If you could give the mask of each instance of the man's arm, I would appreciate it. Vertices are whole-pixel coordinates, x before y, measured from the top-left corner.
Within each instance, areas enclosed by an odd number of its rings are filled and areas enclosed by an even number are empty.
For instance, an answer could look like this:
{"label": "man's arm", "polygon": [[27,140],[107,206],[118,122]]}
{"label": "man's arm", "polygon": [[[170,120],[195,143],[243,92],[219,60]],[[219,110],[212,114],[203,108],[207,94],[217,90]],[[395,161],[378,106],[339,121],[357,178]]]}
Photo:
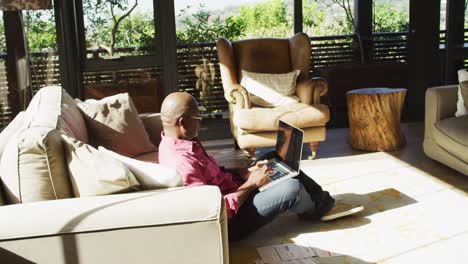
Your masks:
{"label": "man's arm", "polygon": [[238,207],[240,207],[247,199],[251,193],[269,182],[270,178],[275,172],[275,171],[267,166],[264,166],[266,163],[259,164],[259,162],[255,166],[249,169],[249,175],[245,183],[240,186],[236,192],[236,195],[238,199]]}
{"label": "man's arm", "polygon": [[262,167],[268,163],[268,160],[260,160],[256,162],[255,165],[248,168],[235,168],[225,169],[223,166],[223,170],[234,175],[240,176],[244,181],[247,181],[252,171],[256,170]]}

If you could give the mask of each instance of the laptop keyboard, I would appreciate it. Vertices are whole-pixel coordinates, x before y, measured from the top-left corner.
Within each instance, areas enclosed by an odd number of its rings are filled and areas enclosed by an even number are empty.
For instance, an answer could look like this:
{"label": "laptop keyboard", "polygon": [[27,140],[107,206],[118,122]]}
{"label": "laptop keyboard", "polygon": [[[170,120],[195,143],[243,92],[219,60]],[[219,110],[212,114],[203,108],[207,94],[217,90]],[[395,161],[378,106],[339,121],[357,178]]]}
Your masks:
{"label": "laptop keyboard", "polygon": [[276,171],[276,173],[269,177],[273,180],[276,180],[288,174],[289,174],[290,171],[284,166],[281,163],[274,161],[270,163],[269,162],[268,166]]}

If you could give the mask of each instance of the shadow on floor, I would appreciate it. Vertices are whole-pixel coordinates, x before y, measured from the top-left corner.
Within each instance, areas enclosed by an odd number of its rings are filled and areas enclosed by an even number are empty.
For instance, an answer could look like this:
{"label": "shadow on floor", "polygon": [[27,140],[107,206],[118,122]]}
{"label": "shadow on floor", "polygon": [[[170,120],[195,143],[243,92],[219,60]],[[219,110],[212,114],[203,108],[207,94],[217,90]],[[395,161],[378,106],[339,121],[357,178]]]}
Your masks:
{"label": "shadow on floor", "polygon": [[1,247],[0,248],[0,259],[2,263],[6,263],[25,264],[34,264],[35,262],[30,261],[25,258],[14,253],[8,250]]}
{"label": "shadow on floor", "polygon": [[[290,258],[284,259],[281,258],[277,250],[272,251],[272,257],[268,263],[279,263],[282,261],[291,261],[291,263],[316,263],[311,260],[307,261],[306,260],[294,262],[292,261],[296,258],[290,252],[301,253],[305,255],[315,255],[313,259],[321,264],[371,264],[374,262],[368,262],[352,256],[342,254],[338,252],[331,252],[325,249],[313,247],[315,248],[294,244],[294,246],[288,254]],[[245,247],[232,242],[230,252],[230,263],[234,264],[257,263],[266,263],[258,261],[262,259],[262,258],[255,247]],[[290,242],[287,243],[273,244],[270,245],[290,244]]]}

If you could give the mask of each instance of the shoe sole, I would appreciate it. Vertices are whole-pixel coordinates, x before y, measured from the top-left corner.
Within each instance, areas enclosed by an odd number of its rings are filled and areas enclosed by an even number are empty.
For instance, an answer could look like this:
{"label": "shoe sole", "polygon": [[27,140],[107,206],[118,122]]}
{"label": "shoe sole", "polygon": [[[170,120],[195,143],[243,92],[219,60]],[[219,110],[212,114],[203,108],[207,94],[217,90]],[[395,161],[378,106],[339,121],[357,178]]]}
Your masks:
{"label": "shoe sole", "polygon": [[364,210],[364,206],[361,205],[361,206],[356,207],[350,210],[339,213],[334,214],[332,215],[320,217],[321,221],[327,221],[339,218],[346,216],[355,214]]}

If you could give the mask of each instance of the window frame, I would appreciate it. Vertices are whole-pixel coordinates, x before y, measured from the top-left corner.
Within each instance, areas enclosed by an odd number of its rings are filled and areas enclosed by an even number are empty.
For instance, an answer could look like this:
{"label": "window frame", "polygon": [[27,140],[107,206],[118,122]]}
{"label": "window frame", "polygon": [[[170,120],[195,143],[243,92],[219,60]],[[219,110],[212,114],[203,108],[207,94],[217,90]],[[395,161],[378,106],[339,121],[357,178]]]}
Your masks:
{"label": "window frame", "polygon": [[154,46],[154,53],[143,55],[129,55],[116,58],[95,60],[87,58],[86,40],[84,22],[83,0],[76,0],[75,4],[75,8],[77,24],[77,28],[79,48],[81,56],[80,60],[80,64],[82,72],[93,72],[114,71],[147,68],[162,66],[163,62],[162,55],[162,41],[159,12],[158,11],[160,7],[158,0],[153,0],[153,10],[154,18],[153,20],[155,32]]}

